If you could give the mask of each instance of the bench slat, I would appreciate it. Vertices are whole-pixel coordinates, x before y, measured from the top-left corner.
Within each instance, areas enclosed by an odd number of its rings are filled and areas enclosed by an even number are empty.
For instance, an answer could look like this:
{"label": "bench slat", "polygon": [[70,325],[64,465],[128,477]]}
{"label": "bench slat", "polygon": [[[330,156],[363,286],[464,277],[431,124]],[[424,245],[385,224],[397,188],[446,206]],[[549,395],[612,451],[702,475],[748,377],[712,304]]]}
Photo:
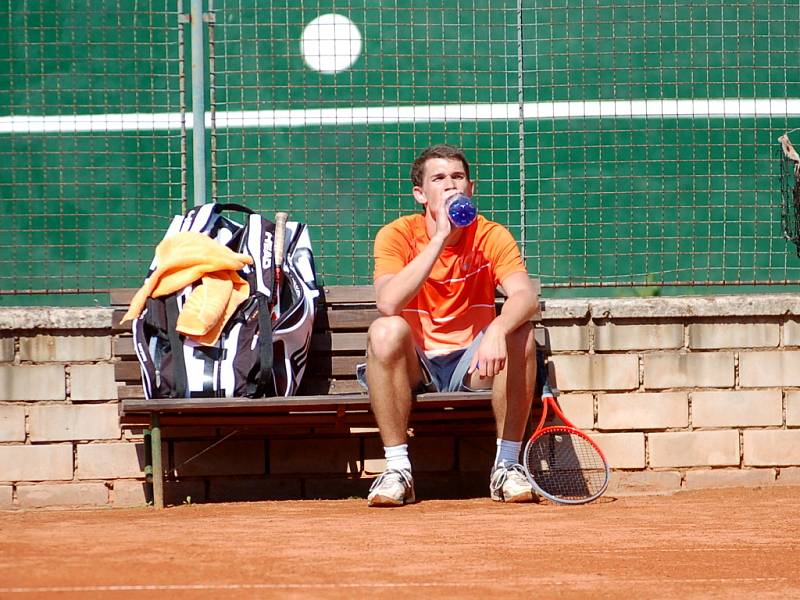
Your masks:
{"label": "bench slat", "polygon": [[[322,332],[344,330],[361,330],[366,331],[372,322],[380,315],[376,308],[340,309],[328,305],[328,311],[320,311],[315,319],[314,326],[314,332]],[[114,309],[112,316],[112,331],[116,333],[125,333],[131,331],[131,323],[120,324],[120,322],[126,311],[125,309]],[[542,315],[541,311],[531,320],[537,323],[541,321]]]}
{"label": "bench slat", "polygon": [[[333,285],[322,287],[321,291],[328,303],[349,303],[358,304],[375,302],[374,287],[371,285]],[[110,300],[111,306],[128,306],[139,288],[116,288],[109,291]]]}
{"label": "bench slat", "polygon": [[[138,399],[134,398],[124,399],[121,404],[121,414],[132,414],[144,412],[172,412],[204,410],[245,411],[275,411],[282,412],[294,410],[328,410],[342,407],[365,410],[369,408],[369,397],[363,393],[353,394],[252,398],[206,398]],[[488,403],[491,399],[491,392],[451,392],[447,393],[427,393],[418,395],[414,404],[423,407],[450,406],[466,406]]]}
{"label": "bench slat", "polygon": [[424,393],[416,395],[416,403],[423,405],[431,405],[439,404],[453,406],[463,403],[485,402],[491,400],[491,391],[481,391],[479,392],[450,392]]}
{"label": "bench slat", "polygon": [[358,405],[367,407],[369,398],[364,394],[348,394],[341,395],[297,396],[258,398],[196,398],[152,399],[129,399],[123,400],[121,410],[124,415],[137,412],[195,410],[223,409],[228,410],[275,410],[284,411],[295,408],[302,408],[306,409],[332,407],[348,405],[353,406]]}
{"label": "bench slat", "polygon": [[[312,337],[310,348],[310,353],[326,354],[330,352],[349,352],[364,355],[366,346],[366,332],[332,332],[330,333],[315,333]],[[136,358],[132,336],[120,336],[114,340],[114,356],[124,359]]]}
{"label": "bench slat", "polygon": [[320,330],[339,330],[343,329],[354,330],[366,330],[374,320],[378,318],[379,314],[376,308],[341,309],[330,308],[321,319],[315,319],[315,329]]}
{"label": "bench slat", "polygon": [[[299,413],[248,413],[220,412],[164,413],[160,415],[160,424],[164,429],[165,437],[180,439],[180,431],[186,427],[242,428],[241,434],[258,430],[268,432],[271,439],[316,436],[329,434],[339,436],[343,433],[356,434],[349,428],[370,429],[371,436],[377,434],[372,413],[365,411],[348,411],[343,413],[334,411]],[[439,432],[448,436],[461,433],[474,434],[494,431],[495,423],[490,409],[467,411],[463,410],[455,414],[451,411],[418,411],[411,416],[410,427],[417,433]]]}
{"label": "bench slat", "polygon": [[[363,393],[363,387],[354,379],[317,379],[310,377],[305,377],[300,388],[301,395],[323,395],[346,394],[354,394]],[[144,393],[143,387],[137,379],[135,384],[128,384],[118,385],[117,392],[119,400],[132,399],[144,399]]]}
{"label": "bench slat", "polygon": [[[377,308],[338,309],[333,305],[325,305],[328,309],[320,308],[314,321],[314,330],[318,332],[332,330],[366,330],[369,326],[379,315]],[[112,314],[112,330],[116,333],[131,332],[131,322],[119,323],[125,314],[127,309],[117,307]]]}
{"label": "bench slat", "polygon": [[352,304],[375,304],[375,295],[374,286],[370,284],[368,285],[347,285],[323,286],[322,293],[326,303],[337,304],[349,303]]}
{"label": "bench slat", "polygon": [[[335,304],[350,303],[354,304],[375,303],[375,294],[373,285],[368,284],[366,285],[339,285],[323,286],[321,290],[326,302]],[[130,303],[138,288],[116,288],[109,291],[110,299],[111,306],[128,306]],[[532,278],[538,294],[542,293],[540,279],[536,278]]]}
{"label": "bench slat", "polygon": [[363,388],[356,379],[340,379],[320,380],[309,378],[304,379],[300,387],[300,391],[308,390],[310,391],[314,390],[318,393],[340,394],[351,393],[363,393]]}
{"label": "bench slat", "polygon": [[[313,355],[308,367],[309,376],[313,373],[313,377],[342,377],[351,378],[355,377],[357,364],[364,362],[364,355],[360,354],[355,356],[331,356],[325,360],[314,361]],[[122,360],[114,364],[115,380],[119,382],[136,382],[141,380],[141,372],[139,364],[134,358]]]}

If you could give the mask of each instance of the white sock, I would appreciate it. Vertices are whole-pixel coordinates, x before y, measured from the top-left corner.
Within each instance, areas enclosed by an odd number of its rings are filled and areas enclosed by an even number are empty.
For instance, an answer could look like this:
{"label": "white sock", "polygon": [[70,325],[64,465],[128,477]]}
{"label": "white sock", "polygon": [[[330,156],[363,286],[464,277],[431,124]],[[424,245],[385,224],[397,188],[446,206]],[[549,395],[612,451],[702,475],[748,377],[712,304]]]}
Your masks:
{"label": "white sock", "polygon": [[496,442],[497,448],[495,462],[495,466],[501,462],[518,463],[519,461],[519,456],[522,444],[522,441],[511,441],[498,438]]}
{"label": "white sock", "polygon": [[384,447],[385,456],[387,469],[402,469],[411,470],[411,465],[408,453],[408,444],[395,445],[397,446]]}

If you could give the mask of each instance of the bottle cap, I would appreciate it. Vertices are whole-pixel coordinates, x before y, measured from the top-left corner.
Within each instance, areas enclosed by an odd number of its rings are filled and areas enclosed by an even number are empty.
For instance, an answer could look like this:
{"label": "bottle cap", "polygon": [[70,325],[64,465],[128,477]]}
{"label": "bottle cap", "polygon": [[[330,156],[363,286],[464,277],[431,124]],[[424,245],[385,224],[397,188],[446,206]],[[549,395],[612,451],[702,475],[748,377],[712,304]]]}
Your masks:
{"label": "bottle cap", "polygon": [[472,202],[470,197],[463,193],[459,193],[448,199],[447,212],[452,224],[457,227],[464,227],[468,226],[476,220],[477,216],[477,209]]}

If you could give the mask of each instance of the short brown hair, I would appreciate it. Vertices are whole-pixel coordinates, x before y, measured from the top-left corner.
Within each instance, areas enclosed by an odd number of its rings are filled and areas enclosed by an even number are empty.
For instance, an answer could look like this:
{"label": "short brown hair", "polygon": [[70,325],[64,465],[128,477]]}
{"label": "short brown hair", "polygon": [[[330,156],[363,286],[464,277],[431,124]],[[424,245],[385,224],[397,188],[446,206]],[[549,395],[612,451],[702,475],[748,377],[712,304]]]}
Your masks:
{"label": "short brown hair", "polygon": [[411,168],[411,178],[413,186],[418,187],[422,186],[425,163],[430,159],[435,158],[441,158],[451,160],[460,160],[462,163],[466,172],[467,180],[471,180],[470,175],[470,167],[465,155],[461,149],[445,144],[441,144],[427,147],[414,161]]}

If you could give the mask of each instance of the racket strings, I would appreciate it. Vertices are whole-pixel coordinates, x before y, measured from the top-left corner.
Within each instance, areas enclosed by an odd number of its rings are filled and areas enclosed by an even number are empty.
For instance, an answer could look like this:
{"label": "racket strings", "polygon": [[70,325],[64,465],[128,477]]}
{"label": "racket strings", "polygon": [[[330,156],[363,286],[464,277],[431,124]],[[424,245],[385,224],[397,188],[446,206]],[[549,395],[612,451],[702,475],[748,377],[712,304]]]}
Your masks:
{"label": "racket strings", "polygon": [[532,478],[544,493],[558,499],[575,500],[590,498],[602,492],[607,482],[607,467],[602,457],[590,442],[578,434],[563,430],[545,433],[529,443],[526,452],[526,464]]}

